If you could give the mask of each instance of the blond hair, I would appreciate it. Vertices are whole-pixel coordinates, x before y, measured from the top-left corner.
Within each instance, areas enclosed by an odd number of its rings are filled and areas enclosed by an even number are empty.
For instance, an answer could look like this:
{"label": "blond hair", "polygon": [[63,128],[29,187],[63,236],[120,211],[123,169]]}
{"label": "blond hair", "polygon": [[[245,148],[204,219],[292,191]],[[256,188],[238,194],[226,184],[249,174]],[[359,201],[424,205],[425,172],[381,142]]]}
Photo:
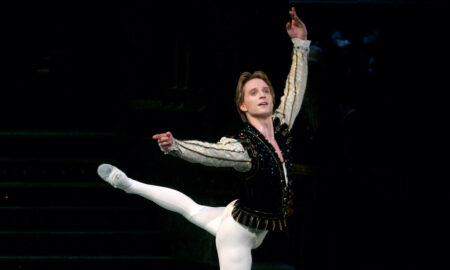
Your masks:
{"label": "blond hair", "polygon": [[244,99],[244,85],[249,81],[256,78],[263,80],[269,87],[271,96],[272,96],[272,100],[275,100],[275,95],[274,90],[270,81],[269,80],[267,75],[262,71],[255,71],[253,74],[249,72],[244,72],[240,75],[237,86],[236,91],[235,97],[235,101],[239,115],[244,123],[248,122],[247,118],[244,112],[240,110],[240,105],[243,103]]}

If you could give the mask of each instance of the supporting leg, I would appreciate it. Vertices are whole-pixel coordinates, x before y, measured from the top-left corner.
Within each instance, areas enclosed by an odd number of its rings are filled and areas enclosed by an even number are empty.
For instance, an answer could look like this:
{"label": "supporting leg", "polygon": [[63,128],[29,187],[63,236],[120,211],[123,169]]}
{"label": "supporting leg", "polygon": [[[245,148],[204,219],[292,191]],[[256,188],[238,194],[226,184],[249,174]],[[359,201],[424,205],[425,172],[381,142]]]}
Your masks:
{"label": "supporting leg", "polygon": [[216,245],[220,266],[220,270],[251,270],[252,260],[251,250],[257,248],[262,242],[268,231],[261,231],[252,229],[244,226],[236,222],[231,215],[232,203],[226,208],[216,236]]}

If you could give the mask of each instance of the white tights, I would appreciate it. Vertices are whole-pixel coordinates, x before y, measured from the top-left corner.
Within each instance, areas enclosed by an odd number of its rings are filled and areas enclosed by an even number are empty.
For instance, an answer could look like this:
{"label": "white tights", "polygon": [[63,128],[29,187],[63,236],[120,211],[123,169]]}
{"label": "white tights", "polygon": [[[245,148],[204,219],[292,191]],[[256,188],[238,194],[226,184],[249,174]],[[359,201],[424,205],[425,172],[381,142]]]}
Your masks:
{"label": "white tights", "polygon": [[130,186],[124,189],[127,193],[139,195],[152,201],[165,209],[178,213],[184,216],[187,220],[209,232],[216,237],[216,246],[221,270],[250,270],[252,262],[251,250],[257,248],[262,242],[268,231],[257,230],[249,228],[238,223],[232,217],[231,213],[235,201],[233,201],[225,207],[212,207],[199,205],[186,195],[178,191],[164,187],[146,184],[128,178],[131,184]]}

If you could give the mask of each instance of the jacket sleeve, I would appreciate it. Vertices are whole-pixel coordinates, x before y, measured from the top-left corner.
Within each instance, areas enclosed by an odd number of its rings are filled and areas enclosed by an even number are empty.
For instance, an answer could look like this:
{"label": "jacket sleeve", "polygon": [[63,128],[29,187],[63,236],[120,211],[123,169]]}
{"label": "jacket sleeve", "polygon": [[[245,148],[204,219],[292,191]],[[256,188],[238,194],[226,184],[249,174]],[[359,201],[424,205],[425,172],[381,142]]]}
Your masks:
{"label": "jacket sleeve", "polygon": [[204,142],[193,140],[180,140],[174,139],[174,143],[168,152],[160,148],[165,153],[183,159],[192,163],[199,163],[206,166],[221,167],[231,167],[240,172],[248,172],[251,168],[251,159],[247,152],[239,141],[232,138],[222,137],[219,142],[215,143]]}
{"label": "jacket sleeve", "polygon": [[299,38],[292,38],[293,46],[292,63],[283,94],[279,107],[275,111],[274,116],[280,118],[280,120],[288,125],[291,131],[294,122],[300,110],[306,86],[308,69],[307,57],[308,57],[310,42],[309,40],[303,40]]}

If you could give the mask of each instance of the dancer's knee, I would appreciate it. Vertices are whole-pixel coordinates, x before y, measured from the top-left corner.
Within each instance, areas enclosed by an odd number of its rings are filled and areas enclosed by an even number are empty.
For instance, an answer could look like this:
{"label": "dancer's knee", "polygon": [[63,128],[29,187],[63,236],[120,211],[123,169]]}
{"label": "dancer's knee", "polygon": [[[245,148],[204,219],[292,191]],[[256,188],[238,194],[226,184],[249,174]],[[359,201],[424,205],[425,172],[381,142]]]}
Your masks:
{"label": "dancer's knee", "polygon": [[200,216],[199,215],[205,208],[205,206],[200,205],[196,204],[192,204],[187,210],[186,208],[186,212],[184,215],[187,219],[191,220],[195,220],[196,216]]}
{"label": "dancer's knee", "polygon": [[214,236],[216,236],[219,225],[220,227],[224,207],[212,207],[206,206],[198,205],[190,210],[189,215],[185,217],[189,220],[189,221],[207,231]]}

